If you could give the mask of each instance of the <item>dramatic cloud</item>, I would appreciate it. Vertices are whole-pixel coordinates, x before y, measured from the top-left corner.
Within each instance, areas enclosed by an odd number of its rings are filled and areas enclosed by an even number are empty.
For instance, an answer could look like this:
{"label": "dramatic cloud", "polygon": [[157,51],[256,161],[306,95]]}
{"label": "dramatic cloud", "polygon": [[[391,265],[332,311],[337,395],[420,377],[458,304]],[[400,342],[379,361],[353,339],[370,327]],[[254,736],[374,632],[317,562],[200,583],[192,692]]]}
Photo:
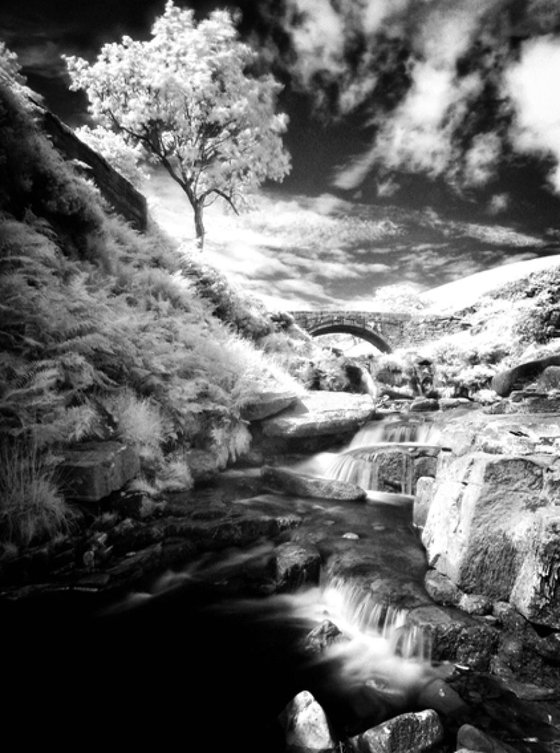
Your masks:
{"label": "dramatic cloud", "polygon": [[[551,34],[560,28],[560,4],[551,0],[528,0],[523,6],[511,0],[361,0],[286,0],[285,30],[292,40],[295,54],[291,71],[295,81],[312,93],[323,108],[327,102],[335,118],[358,110],[368,116],[365,123],[371,135],[369,145],[342,165],[333,175],[332,186],[355,192],[372,173],[376,173],[379,197],[387,197],[399,189],[393,174],[401,171],[445,178],[457,191],[482,189],[495,178],[509,146],[521,153],[560,159],[560,98],[552,95],[560,78],[560,40]],[[529,37],[517,62],[515,39]],[[554,186],[560,191],[560,168],[549,176]],[[512,110],[516,116],[513,129],[508,131],[508,117]]]}
{"label": "dramatic cloud", "polygon": [[547,36],[528,41],[524,44],[521,57],[518,63],[510,68],[505,77],[505,90],[515,106],[516,116],[511,136],[514,145],[519,151],[532,153],[542,157],[551,157],[556,164],[549,177],[555,190],[560,193],[560,94],[559,90],[560,72],[560,37]]}

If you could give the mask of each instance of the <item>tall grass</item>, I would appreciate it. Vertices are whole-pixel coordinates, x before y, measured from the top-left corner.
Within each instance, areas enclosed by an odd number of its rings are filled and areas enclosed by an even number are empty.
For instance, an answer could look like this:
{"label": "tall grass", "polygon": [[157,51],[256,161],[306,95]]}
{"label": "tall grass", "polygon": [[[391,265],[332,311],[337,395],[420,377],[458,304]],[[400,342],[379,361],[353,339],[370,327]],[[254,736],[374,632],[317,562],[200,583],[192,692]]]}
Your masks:
{"label": "tall grass", "polygon": [[56,484],[53,468],[48,466],[34,443],[19,442],[0,444],[0,540],[4,543],[11,543],[24,546],[44,540],[69,531],[75,515],[65,502]]}

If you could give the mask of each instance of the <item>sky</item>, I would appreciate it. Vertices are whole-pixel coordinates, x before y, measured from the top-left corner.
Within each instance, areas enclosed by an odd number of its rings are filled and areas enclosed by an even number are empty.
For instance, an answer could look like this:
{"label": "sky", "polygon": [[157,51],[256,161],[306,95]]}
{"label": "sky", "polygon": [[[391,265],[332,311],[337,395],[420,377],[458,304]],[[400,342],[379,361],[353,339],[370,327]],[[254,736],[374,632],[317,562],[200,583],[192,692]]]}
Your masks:
{"label": "sky", "polygon": [[[280,186],[267,185],[252,210],[239,218],[217,209],[208,222],[206,258],[271,307],[368,307],[377,289],[401,282],[424,290],[490,267],[560,252],[560,3],[553,0],[240,0],[226,6],[239,9],[239,33],[260,52],[264,65],[285,85],[277,106],[290,117],[284,143],[292,156],[292,171]],[[123,37],[147,38],[153,19],[163,11],[164,0],[3,0],[0,11],[0,38],[18,55],[30,85],[43,95],[46,104],[73,127],[87,121],[87,103],[82,95],[69,92],[62,54],[77,54],[93,61],[102,43]],[[188,242],[192,237],[188,206],[170,183],[156,172],[144,187],[154,214],[167,230]],[[224,2],[176,0],[177,5],[194,8],[199,19]]]}

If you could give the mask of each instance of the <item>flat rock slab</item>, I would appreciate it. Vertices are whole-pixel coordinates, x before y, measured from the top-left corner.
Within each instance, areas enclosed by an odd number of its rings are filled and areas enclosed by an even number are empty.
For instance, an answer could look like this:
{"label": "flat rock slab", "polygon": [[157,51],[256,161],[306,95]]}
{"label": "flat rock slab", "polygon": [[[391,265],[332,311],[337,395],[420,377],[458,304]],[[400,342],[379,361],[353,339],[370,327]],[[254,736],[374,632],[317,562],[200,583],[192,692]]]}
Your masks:
{"label": "flat rock slab", "polygon": [[139,458],[135,450],[128,446],[118,442],[106,441],[108,442],[89,442],[64,452],[64,459],[59,468],[66,497],[80,501],[89,502],[95,502],[122,488],[125,484],[139,473],[140,469]]}
{"label": "flat rock slab", "polygon": [[375,409],[371,396],[367,395],[342,392],[310,391],[300,398],[294,406],[276,416],[266,419],[262,423],[263,434],[268,437],[288,438],[293,437],[312,437],[318,435],[326,435],[339,434],[354,431],[375,415]]}
{"label": "flat rock slab", "polygon": [[299,398],[294,392],[276,392],[268,391],[260,394],[256,396],[248,403],[241,408],[240,412],[240,416],[243,420],[250,421],[258,421],[277,414],[294,405]]}
{"label": "flat rock slab", "polygon": [[261,473],[262,481],[271,491],[309,498],[330,499],[344,501],[365,501],[367,495],[365,490],[358,486],[347,482],[332,479],[320,478],[297,473],[288,469],[269,466],[263,466]]}

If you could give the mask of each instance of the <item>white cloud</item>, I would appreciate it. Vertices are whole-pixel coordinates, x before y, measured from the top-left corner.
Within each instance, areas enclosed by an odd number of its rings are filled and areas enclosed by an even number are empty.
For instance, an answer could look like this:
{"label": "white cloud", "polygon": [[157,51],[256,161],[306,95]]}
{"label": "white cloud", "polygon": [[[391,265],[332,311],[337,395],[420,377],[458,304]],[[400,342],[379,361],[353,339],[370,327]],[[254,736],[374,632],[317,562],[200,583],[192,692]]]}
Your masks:
{"label": "white cloud", "polygon": [[515,107],[516,117],[511,133],[512,142],[518,151],[553,157],[557,164],[549,176],[554,189],[560,192],[560,105],[558,90],[560,78],[560,37],[549,36],[527,41],[523,46],[521,59],[506,72],[504,86]]}
{"label": "white cloud", "polygon": [[501,155],[502,147],[500,137],[493,132],[480,134],[474,138],[471,146],[464,157],[463,181],[469,187],[479,187],[485,185],[494,176],[499,159]]}
{"label": "white cloud", "polygon": [[482,83],[476,73],[457,80],[453,69],[447,66],[439,67],[428,61],[416,63],[412,70],[413,82],[412,87],[389,121],[385,123],[376,140],[374,148],[367,153],[367,159],[373,163],[380,163],[390,169],[406,169],[412,172],[422,172],[435,177],[446,172],[455,157],[453,142],[453,136],[466,111],[469,102],[481,89]]}
{"label": "white cloud", "polygon": [[323,0],[292,0],[290,8],[302,16],[302,21],[292,26],[292,40],[298,57],[299,73],[307,85],[315,72],[325,69],[339,73],[343,70],[343,55],[345,35],[343,19],[333,8],[330,3]]}

